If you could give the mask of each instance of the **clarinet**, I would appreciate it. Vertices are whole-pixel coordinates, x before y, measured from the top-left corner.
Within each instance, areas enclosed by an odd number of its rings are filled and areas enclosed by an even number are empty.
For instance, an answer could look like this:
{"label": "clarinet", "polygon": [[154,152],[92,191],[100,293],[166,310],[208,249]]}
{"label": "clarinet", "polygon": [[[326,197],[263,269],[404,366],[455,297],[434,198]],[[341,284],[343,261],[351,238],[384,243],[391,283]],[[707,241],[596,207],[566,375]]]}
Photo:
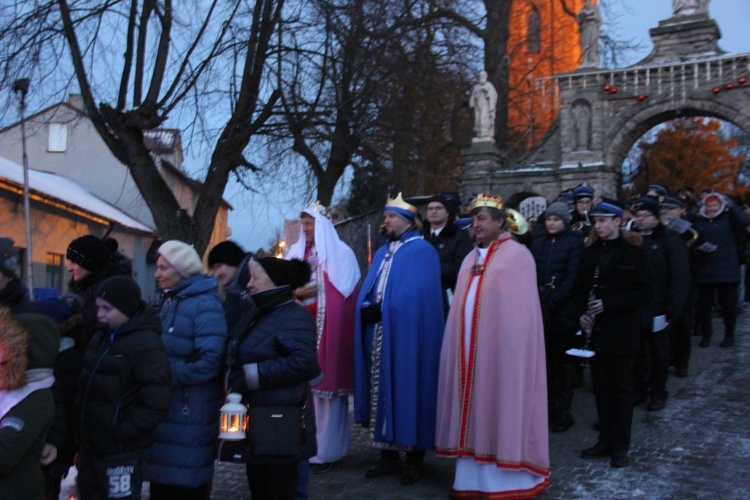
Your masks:
{"label": "clarinet", "polygon": [[[589,294],[588,302],[589,308],[591,303],[597,299],[596,292],[598,287],[598,283],[600,270],[600,266],[598,265],[594,268],[593,280],[593,284]],[[592,324],[591,328],[582,329],[586,335],[586,340],[585,344],[584,349],[589,350],[589,347],[594,324],[595,320],[595,315],[588,309],[584,314],[592,319]]]}

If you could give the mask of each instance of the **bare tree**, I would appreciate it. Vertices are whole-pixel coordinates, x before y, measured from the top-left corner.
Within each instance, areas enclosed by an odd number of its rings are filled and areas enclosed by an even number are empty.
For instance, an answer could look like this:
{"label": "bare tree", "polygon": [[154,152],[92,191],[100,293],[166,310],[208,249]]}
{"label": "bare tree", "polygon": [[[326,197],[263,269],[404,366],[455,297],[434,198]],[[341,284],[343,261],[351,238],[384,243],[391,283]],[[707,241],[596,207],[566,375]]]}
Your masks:
{"label": "bare tree", "polygon": [[[73,81],[77,82],[88,116],[114,156],[127,166],[153,217],[161,238],[190,241],[201,254],[207,247],[225,187],[232,172],[255,167],[243,154],[248,143],[268,119],[280,94],[266,81],[269,59],[275,53],[271,38],[280,23],[284,0],[240,0],[186,1],[173,4],[172,0],[51,0],[33,2],[17,2],[3,9],[2,30],[3,48],[0,54],[0,70],[6,81],[33,66],[37,75],[55,76],[56,81],[46,80],[45,86],[67,89]],[[208,107],[223,106],[226,113],[223,127],[216,135],[211,158],[193,213],[181,208],[175,196],[160,175],[154,158],[145,145],[143,132],[161,126],[172,113],[179,113],[182,106],[193,107],[194,116],[206,116]]]}

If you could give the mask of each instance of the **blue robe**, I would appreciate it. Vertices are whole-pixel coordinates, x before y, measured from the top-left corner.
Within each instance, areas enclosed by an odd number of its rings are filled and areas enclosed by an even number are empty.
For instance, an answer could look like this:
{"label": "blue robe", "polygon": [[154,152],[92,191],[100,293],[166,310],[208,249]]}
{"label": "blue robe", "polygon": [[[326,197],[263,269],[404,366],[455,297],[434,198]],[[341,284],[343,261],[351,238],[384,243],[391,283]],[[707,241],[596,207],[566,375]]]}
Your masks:
{"label": "blue robe", "polygon": [[[438,373],[444,322],[439,255],[431,244],[419,238],[403,244],[394,255],[382,303],[382,319],[383,333],[381,350],[378,407],[374,437],[375,441],[430,450],[434,448]],[[361,308],[364,301],[372,302],[380,269],[390,245],[385,245],[378,250],[358,296],[355,341],[355,422],[370,423],[370,382],[371,348],[374,325],[361,325]],[[419,235],[416,231],[408,231],[402,235],[403,242]]]}

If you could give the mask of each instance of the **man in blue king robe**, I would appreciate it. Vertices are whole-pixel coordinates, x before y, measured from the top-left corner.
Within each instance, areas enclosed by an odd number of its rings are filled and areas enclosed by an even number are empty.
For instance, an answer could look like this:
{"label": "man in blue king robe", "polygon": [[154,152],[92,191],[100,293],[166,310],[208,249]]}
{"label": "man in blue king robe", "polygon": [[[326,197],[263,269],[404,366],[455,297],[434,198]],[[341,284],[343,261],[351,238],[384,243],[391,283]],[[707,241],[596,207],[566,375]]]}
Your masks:
{"label": "man in blue king robe", "polygon": [[[433,246],[421,237],[417,219],[417,208],[403,201],[400,193],[395,199],[389,199],[384,211],[388,243],[377,251],[358,298],[355,340],[355,421],[369,427],[373,447],[381,450],[380,461],[366,472],[364,477],[372,479],[391,474],[401,474],[401,485],[411,485],[421,480],[424,451],[434,449],[437,389],[440,351],[444,328],[444,320],[439,256]],[[406,467],[401,466],[400,451],[406,452]]]}

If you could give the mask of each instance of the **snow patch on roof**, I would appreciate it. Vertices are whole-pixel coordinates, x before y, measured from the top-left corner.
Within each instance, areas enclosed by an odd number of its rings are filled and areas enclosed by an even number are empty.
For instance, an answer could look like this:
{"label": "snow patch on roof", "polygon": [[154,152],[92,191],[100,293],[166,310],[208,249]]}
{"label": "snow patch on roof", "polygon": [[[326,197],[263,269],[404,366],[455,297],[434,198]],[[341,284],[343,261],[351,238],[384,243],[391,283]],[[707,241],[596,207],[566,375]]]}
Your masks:
{"label": "snow patch on roof", "polygon": [[[55,174],[29,169],[29,188],[33,191],[56,199],[97,215],[103,218],[117,223],[125,227],[155,234],[155,229],[145,225],[94,195],[78,184],[67,178]],[[0,177],[20,185],[24,184],[23,167],[5,158],[0,155]]]}

